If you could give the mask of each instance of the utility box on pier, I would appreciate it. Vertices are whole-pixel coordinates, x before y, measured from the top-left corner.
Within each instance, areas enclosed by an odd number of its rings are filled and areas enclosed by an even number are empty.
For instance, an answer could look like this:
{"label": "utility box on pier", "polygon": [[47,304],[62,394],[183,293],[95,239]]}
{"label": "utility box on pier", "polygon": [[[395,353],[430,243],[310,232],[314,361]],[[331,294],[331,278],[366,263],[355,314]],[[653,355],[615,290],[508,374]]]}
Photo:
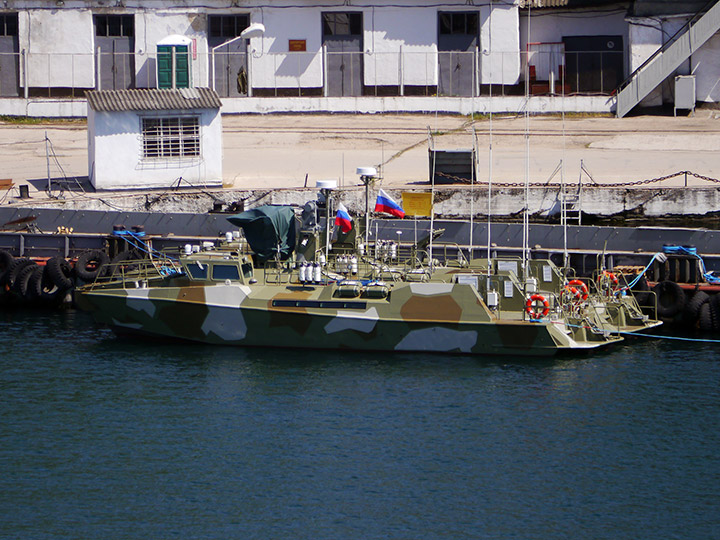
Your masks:
{"label": "utility box on pier", "polygon": [[674,115],[676,116],[678,109],[686,109],[694,113],[696,101],[696,81],[694,75],[675,76],[675,96]]}
{"label": "utility box on pier", "polygon": [[474,175],[474,149],[446,150],[436,150],[431,148],[429,152],[429,177],[431,183],[439,184],[472,183],[477,180]]}

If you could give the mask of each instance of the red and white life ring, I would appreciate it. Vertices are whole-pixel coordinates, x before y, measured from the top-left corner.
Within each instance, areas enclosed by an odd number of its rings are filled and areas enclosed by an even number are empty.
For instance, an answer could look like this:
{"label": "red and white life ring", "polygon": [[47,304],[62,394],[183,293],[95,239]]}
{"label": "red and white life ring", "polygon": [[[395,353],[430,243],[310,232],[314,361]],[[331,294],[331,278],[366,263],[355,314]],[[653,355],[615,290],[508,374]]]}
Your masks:
{"label": "red and white life ring", "polygon": [[606,281],[610,283],[610,287],[616,290],[619,285],[619,281],[613,272],[607,271],[603,271],[601,278],[601,283]]}
{"label": "red and white life ring", "polygon": [[584,301],[588,299],[588,293],[589,291],[587,285],[583,281],[576,279],[569,281],[568,286],[569,286],[578,288],[581,294],[581,299]]}
{"label": "red and white life ring", "polygon": [[582,294],[580,290],[574,286],[566,285],[561,295],[561,300],[563,304],[577,304],[581,302],[582,298]]}
{"label": "red and white life ring", "polygon": [[545,297],[539,294],[534,294],[529,297],[526,303],[526,311],[532,320],[536,320],[540,319],[548,315],[549,311],[549,302],[545,298]]}

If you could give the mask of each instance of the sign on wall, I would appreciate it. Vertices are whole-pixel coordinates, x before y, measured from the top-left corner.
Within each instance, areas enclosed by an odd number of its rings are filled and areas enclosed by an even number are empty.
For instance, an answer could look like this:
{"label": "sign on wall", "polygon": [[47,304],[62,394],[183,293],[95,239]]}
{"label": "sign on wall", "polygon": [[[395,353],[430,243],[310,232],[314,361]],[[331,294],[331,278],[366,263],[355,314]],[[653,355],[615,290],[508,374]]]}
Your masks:
{"label": "sign on wall", "polygon": [[402,192],[403,209],[408,216],[431,216],[433,211],[432,196],[432,192]]}
{"label": "sign on wall", "polygon": [[289,41],[288,50],[291,52],[306,52],[306,39],[290,39]]}

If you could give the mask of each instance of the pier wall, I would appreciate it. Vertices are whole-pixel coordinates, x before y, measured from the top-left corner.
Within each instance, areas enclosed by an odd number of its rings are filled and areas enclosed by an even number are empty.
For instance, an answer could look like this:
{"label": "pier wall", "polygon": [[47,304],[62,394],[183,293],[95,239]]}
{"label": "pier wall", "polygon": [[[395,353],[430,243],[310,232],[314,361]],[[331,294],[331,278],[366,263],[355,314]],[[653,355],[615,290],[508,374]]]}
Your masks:
{"label": "pier wall", "polygon": [[[131,212],[172,212],[204,214],[212,210],[245,209],[268,204],[301,206],[318,195],[315,188],[271,189],[256,190],[214,189],[185,191],[175,190],[129,194],[102,193],[80,198],[27,200],[14,204],[12,208],[53,208],[67,210],[115,210]],[[720,208],[720,185],[713,187],[620,188],[610,187],[582,187],[580,209],[584,216],[625,219],[652,224],[656,220],[672,217],[683,218],[715,218]],[[489,192],[491,197],[491,212],[493,217],[507,219],[520,216],[525,206],[525,189],[521,187],[494,187],[489,190],[487,185],[435,187],[435,212],[437,217],[454,218],[467,218],[487,215]],[[548,219],[559,218],[560,210],[559,200],[560,188],[557,184],[544,187],[529,187],[529,210],[534,219]],[[344,204],[355,217],[365,212],[364,188],[358,187],[347,187],[335,191],[335,199]],[[383,187],[399,203],[404,191],[428,191],[430,185],[419,185],[402,189]]]}

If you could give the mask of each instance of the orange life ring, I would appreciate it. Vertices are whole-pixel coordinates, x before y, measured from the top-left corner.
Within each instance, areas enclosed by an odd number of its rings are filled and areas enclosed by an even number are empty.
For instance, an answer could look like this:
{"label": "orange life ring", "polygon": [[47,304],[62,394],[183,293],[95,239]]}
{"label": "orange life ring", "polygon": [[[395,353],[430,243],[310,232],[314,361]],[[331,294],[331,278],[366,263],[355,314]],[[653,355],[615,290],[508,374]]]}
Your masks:
{"label": "orange life ring", "polygon": [[565,287],[562,295],[563,303],[578,303],[582,300],[582,295],[581,291],[577,288],[568,284]]}
{"label": "orange life ring", "polygon": [[603,271],[601,278],[607,277],[610,281],[615,289],[619,284],[619,280],[618,279],[613,272],[605,271]]}
{"label": "orange life ring", "polygon": [[603,271],[598,280],[598,287],[602,292],[608,296],[612,296],[618,291],[619,287],[619,281],[615,274],[609,271]]}
{"label": "orange life ring", "polygon": [[581,297],[583,301],[588,299],[588,287],[583,281],[576,279],[569,281],[568,286],[578,287],[581,294]]}
{"label": "orange life ring", "polygon": [[532,320],[536,320],[540,319],[548,315],[549,311],[549,303],[541,294],[534,294],[529,297],[526,303],[526,311]]}

